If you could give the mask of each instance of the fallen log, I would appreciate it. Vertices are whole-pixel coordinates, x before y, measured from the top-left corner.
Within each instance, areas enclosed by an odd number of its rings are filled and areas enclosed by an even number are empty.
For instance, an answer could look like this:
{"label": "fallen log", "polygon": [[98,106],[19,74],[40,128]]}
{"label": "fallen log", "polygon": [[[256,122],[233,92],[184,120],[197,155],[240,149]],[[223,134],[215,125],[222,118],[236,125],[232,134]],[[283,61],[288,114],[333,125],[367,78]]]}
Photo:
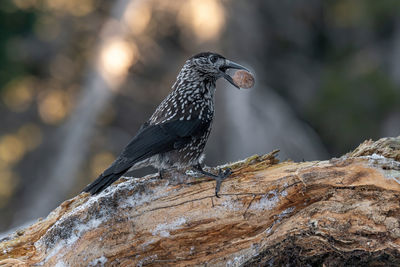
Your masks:
{"label": "fallen log", "polygon": [[205,178],[194,178],[180,173],[169,173],[169,179],[159,179],[155,174],[141,178],[121,179],[99,195],[93,196],[83,193],[63,203],[45,218],[0,240],[0,266],[190,266],[194,265],[209,266],[305,266],[309,265],[326,266],[364,265],[369,266],[400,266],[400,137],[365,142],[351,153],[328,161],[300,162],[278,162],[275,151],[263,156],[253,156],[243,161],[228,165],[235,173],[221,185],[220,198],[214,196],[215,181]]}

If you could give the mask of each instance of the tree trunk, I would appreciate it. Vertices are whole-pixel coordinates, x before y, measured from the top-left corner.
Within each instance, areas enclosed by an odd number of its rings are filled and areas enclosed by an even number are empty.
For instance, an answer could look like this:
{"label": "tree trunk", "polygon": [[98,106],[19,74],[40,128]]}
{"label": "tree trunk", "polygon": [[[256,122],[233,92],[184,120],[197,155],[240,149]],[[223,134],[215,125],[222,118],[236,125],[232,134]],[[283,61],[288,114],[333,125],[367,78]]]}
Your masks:
{"label": "tree trunk", "polygon": [[263,156],[255,156],[229,166],[235,173],[222,184],[219,199],[214,196],[215,181],[205,178],[194,178],[183,174],[169,173],[169,178],[163,180],[154,175],[141,178],[121,179],[104,192],[96,196],[81,194],[63,203],[44,219],[1,240],[0,247],[0,266],[28,266],[32,265],[59,266],[185,266],[189,265],[212,266],[305,266],[309,265],[328,266],[358,265],[377,266],[400,265],[400,137],[364,142],[354,151],[340,158],[322,161],[296,163],[291,161],[279,163],[275,157],[276,151]]}

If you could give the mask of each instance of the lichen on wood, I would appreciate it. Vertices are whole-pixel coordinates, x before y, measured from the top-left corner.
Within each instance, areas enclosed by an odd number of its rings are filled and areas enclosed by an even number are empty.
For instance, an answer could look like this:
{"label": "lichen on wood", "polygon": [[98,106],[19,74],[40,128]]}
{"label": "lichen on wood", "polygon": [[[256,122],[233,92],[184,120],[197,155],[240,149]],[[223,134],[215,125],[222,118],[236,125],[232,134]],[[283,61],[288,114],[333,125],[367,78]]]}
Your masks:
{"label": "lichen on wood", "polygon": [[28,266],[32,265],[55,266],[161,266],[190,266],[194,265],[231,266],[277,265],[300,266],[312,265],[327,266],[362,265],[370,266],[378,264],[400,265],[400,161],[400,137],[365,142],[354,151],[342,157],[325,161],[303,162],[279,162],[275,157],[277,151],[261,156],[254,156],[240,162],[222,166],[233,168],[233,175],[222,184],[219,199],[214,196],[215,181],[207,178],[196,178],[177,172],[168,173],[168,179],[159,179],[156,174],[140,178],[127,178],[121,179],[99,195],[91,196],[85,193],[64,202],[47,217],[4,238],[0,243],[0,266]]}

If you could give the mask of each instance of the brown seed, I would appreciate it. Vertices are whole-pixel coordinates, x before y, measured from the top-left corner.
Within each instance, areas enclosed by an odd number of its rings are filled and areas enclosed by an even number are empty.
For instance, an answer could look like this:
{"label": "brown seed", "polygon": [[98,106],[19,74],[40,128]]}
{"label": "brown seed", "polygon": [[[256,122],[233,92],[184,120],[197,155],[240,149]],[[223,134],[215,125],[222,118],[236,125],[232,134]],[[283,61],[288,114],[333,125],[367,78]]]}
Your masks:
{"label": "brown seed", "polygon": [[235,72],[232,78],[235,84],[241,88],[248,89],[253,87],[255,83],[255,79],[253,75],[250,73],[244,70],[239,70]]}

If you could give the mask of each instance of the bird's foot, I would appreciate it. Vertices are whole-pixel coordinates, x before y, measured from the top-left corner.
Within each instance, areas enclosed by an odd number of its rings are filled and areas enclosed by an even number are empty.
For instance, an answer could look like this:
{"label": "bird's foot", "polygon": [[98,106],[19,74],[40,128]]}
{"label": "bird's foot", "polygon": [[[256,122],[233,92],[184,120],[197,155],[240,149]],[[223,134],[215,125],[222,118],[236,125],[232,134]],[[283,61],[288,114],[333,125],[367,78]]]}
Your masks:
{"label": "bird's foot", "polygon": [[159,179],[164,179],[164,170],[160,169],[159,172]]}
{"label": "bird's foot", "polygon": [[218,174],[218,175],[213,174],[204,170],[203,169],[200,165],[198,165],[194,167],[195,170],[200,173],[210,177],[216,180],[215,195],[218,198],[220,198],[218,194],[220,190],[221,185],[224,180],[232,174],[232,172],[230,168],[224,169],[226,170],[219,169]]}
{"label": "bird's foot", "polygon": [[219,171],[218,176],[213,177],[216,181],[215,196],[218,198],[220,198],[218,194],[219,190],[220,192],[220,187],[223,181],[232,174],[232,172],[230,168],[228,168],[223,171],[220,168]]}
{"label": "bird's foot", "polygon": [[232,170],[230,168],[226,168],[223,172],[222,169],[219,169],[218,177],[219,175],[219,177],[223,177],[224,179],[231,175],[232,174]]}

